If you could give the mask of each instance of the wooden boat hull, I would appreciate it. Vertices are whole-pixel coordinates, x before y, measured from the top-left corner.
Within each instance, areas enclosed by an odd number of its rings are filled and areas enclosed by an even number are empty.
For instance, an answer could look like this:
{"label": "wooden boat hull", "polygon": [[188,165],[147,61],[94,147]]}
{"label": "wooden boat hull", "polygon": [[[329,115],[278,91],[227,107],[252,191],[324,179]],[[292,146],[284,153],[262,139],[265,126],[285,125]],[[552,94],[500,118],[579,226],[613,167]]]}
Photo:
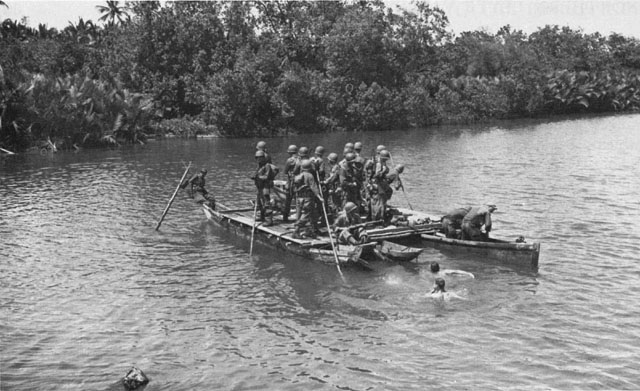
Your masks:
{"label": "wooden boat hull", "polygon": [[451,251],[458,253],[467,253],[486,258],[490,258],[511,265],[529,268],[533,270],[537,270],[540,250],[540,243],[518,243],[495,239],[489,242],[482,242],[465,240],[451,239],[434,233],[432,234],[422,234],[420,244],[424,246],[428,246],[442,250]]}
{"label": "wooden boat hull", "polygon": [[[318,261],[328,264],[335,265],[335,256],[330,243],[326,237],[325,241],[317,240],[298,240],[290,237],[290,232],[284,233],[279,233],[266,227],[257,224],[254,234],[254,240],[271,247],[304,257],[311,260]],[[208,205],[203,205],[203,211],[208,220],[240,237],[251,238],[252,224],[242,220],[240,216],[234,216],[234,213],[228,213],[224,211],[213,210]],[[361,246],[352,246],[342,245],[338,246],[337,251],[338,259],[341,266],[346,266],[359,265],[363,267],[369,266],[366,262],[360,258],[363,253],[371,252],[376,243],[372,243]]]}
{"label": "wooden boat hull", "polygon": [[409,262],[415,259],[423,252],[424,248],[417,248],[401,245],[388,241],[384,241],[374,250],[377,257],[386,261],[405,262]]}

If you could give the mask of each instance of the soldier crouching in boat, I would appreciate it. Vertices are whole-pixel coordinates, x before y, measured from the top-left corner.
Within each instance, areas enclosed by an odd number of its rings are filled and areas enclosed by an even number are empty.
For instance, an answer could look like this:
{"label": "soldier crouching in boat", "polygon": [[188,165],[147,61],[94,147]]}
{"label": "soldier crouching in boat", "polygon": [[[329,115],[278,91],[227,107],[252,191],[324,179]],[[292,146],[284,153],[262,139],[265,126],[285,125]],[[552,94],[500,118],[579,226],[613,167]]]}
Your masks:
{"label": "soldier crouching in boat", "polygon": [[352,202],[347,202],[342,210],[336,218],[334,225],[334,229],[338,237],[338,241],[343,244],[347,244],[356,245],[366,243],[368,240],[368,236],[363,222],[358,213],[358,208],[356,204]]}
{"label": "soldier crouching in boat", "polygon": [[263,221],[265,226],[269,226],[273,225],[273,206],[274,202],[271,198],[271,194],[274,183],[273,182],[279,170],[275,165],[268,163],[264,151],[260,150],[256,150],[255,156],[258,166],[256,173],[252,178],[254,180],[257,190],[257,207],[260,211],[260,216],[259,221]]}
{"label": "soldier crouching in boat", "polygon": [[319,232],[317,225],[318,217],[314,214],[317,210],[316,205],[316,200],[324,203],[324,199],[321,197],[318,184],[311,171],[313,170],[312,163],[310,160],[303,160],[301,164],[301,173],[296,176],[294,180],[294,184],[296,188],[296,211],[297,215],[293,237],[298,239],[307,238],[315,238]]}
{"label": "soldier crouching in boat", "polygon": [[202,204],[206,204],[213,209],[215,209],[216,202],[214,196],[209,194],[205,188],[205,177],[207,173],[206,169],[202,168],[199,173],[196,174],[186,181],[180,184],[180,188],[185,189],[189,184],[191,185],[190,192],[191,196],[195,202]]}
{"label": "soldier crouching in boat", "polygon": [[442,225],[442,231],[447,238],[460,239],[462,234],[461,231],[462,223],[463,219],[471,209],[470,207],[464,207],[452,210],[442,217],[441,221]]}
{"label": "soldier crouching in boat", "polygon": [[[477,207],[472,207],[468,213],[464,217],[462,221],[462,240],[483,241],[489,241],[489,233],[492,228],[491,214],[498,208],[494,205],[484,205]],[[484,225],[485,232],[481,231]]]}

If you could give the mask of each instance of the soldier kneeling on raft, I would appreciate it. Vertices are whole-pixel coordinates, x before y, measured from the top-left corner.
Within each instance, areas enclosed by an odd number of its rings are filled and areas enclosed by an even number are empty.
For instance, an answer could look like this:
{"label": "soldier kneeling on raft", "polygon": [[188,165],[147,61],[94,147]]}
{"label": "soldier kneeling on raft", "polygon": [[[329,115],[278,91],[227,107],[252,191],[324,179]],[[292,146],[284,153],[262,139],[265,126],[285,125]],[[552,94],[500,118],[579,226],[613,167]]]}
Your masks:
{"label": "soldier kneeling on raft", "polygon": [[368,240],[368,236],[362,220],[358,213],[358,208],[356,204],[352,202],[347,202],[342,210],[336,218],[334,225],[334,230],[337,235],[339,243],[355,245],[366,243]]}

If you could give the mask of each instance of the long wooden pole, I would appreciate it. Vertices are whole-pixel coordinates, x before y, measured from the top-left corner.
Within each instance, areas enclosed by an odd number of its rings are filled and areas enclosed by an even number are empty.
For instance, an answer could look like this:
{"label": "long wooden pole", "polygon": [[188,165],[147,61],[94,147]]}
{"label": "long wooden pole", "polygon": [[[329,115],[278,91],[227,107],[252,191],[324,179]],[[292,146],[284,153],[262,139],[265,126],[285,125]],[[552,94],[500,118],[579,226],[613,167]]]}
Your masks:
{"label": "long wooden pole", "polygon": [[316,177],[318,182],[318,186],[321,196],[323,200],[321,203],[325,221],[327,228],[330,241],[332,248],[337,269],[342,279],[344,280],[344,276],[342,272],[340,267],[339,260],[336,248],[333,241],[333,238],[324,202],[324,196],[322,190],[319,175],[316,171]]}
{"label": "long wooden pole", "polygon": [[[256,225],[256,220],[258,203],[258,199],[256,199],[256,202],[254,207],[253,220],[252,230],[251,234],[250,249],[250,257],[252,256],[253,244],[254,240],[254,236]],[[260,195],[261,194],[258,194],[258,198]]]}
{"label": "long wooden pole", "polygon": [[[400,174],[399,172],[397,173],[398,177],[398,181],[402,190],[407,203],[410,209],[413,210],[413,208],[409,200],[405,190],[404,185],[401,179]],[[389,153],[391,163],[394,167],[395,170],[395,164],[392,157],[391,153]]]}
{"label": "long wooden pole", "polygon": [[189,162],[189,164],[186,169],[178,185],[175,190],[164,211],[155,229],[157,231],[161,225],[177,194],[180,188],[180,186],[183,182],[191,166],[191,162]]}

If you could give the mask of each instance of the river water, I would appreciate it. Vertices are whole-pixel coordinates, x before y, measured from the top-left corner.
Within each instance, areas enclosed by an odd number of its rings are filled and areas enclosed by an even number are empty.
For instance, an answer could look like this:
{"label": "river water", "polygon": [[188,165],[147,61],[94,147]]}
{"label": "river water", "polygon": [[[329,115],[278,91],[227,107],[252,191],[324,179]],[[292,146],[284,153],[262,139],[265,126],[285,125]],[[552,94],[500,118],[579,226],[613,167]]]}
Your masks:
{"label": "river water", "polygon": [[[221,203],[245,208],[253,193],[251,176],[255,140],[233,139],[166,140],[124,149],[7,157],[0,161],[0,330],[2,335],[0,385],[1,390],[106,390],[135,365],[152,379],[146,390],[303,390],[552,389],[640,389],[640,116],[629,115],[548,122],[516,122],[484,127],[462,127],[363,134],[310,135],[266,140],[276,163],[284,163],[286,145],[323,145],[330,151],[340,151],[346,141],[364,141],[366,156],[378,143],[388,146],[396,163],[406,163],[405,183],[408,199],[415,208],[438,214],[457,206],[486,203],[499,205],[494,217],[494,235],[515,238],[518,234],[542,244],[539,271],[518,270],[488,259],[442,253],[429,248],[411,265],[375,264],[375,271],[346,270],[344,282],[333,267],[292,256],[258,245],[249,258],[249,243],[214,227],[182,191],[178,196],[159,231],[153,230],[184,169],[183,161],[209,168],[208,187]],[[447,288],[462,298],[441,302],[427,296],[434,283],[427,264],[434,259],[444,268],[472,271],[476,279],[448,279]],[[406,206],[401,192],[393,203]]]}

